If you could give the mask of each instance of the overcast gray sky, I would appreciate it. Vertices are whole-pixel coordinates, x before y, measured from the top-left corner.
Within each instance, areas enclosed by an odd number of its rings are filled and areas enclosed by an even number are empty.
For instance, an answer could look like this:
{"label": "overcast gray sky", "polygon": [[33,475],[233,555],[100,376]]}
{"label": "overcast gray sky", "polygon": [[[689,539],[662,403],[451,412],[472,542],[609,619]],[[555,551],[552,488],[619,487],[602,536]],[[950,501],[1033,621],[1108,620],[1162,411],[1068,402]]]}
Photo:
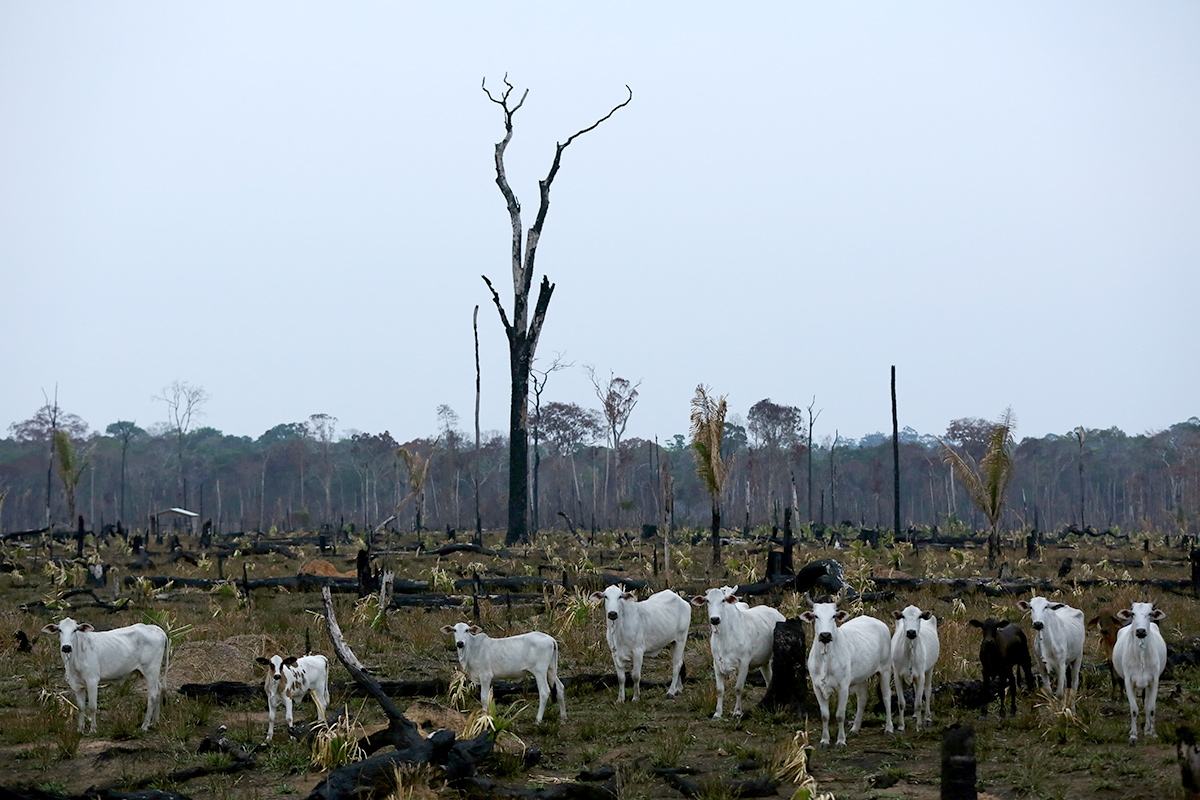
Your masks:
{"label": "overcast gray sky", "polygon": [[[99,429],[121,418],[146,426],[167,417],[154,395],[179,378],[211,393],[202,424],[250,437],[319,412],[339,417],[338,430],[390,431],[401,441],[436,431],[438,404],[450,404],[469,428],[475,399],[471,309],[480,304],[484,429],[507,428],[507,348],[482,272],[511,298],[507,216],[491,165],[503,118],[479,87],[508,77],[530,96],[517,118],[507,167],[530,224],[555,143],[603,115],[633,87],[633,103],[565,151],[537,265],[556,285],[539,352],[643,382],[627,435],[663,439],[686,430],[691,395],[704,382],[742,416],[759,399],[823,409],[815,433],[856,437],[890,428],[889,365],[897,365],[901,425],[939,434],[953,418],[1016,412],[1019,437],[1114,425],[1135,434],[1200,415],[1200,5],[1194,2],[818,3],[264,3],[0,3],[0,272],[3,276],[0,429],[31,416],[57,384],[60,405]],[[554,374],[544,398],[598,406],[583,370]]]}

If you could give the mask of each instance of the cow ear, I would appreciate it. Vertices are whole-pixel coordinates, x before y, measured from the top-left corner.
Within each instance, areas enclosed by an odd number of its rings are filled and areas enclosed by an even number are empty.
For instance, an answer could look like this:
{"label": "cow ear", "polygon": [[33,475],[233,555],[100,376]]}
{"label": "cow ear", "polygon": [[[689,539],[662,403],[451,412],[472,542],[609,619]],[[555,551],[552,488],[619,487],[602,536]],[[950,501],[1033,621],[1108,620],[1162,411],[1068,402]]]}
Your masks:
{"label": "cow ear", "polygon": [[295,656],[291,656],[283,659],[282,664],[286,666],[295,666],[298,660]]}
{"label": "cow ear", "polygon": [[1149,616],[1150,619],[1157,622],[1157,621],[1162,619],[1166,616],[1164,611],[1156,608],[1152,610]]}
{"label": "cow ear", "polygon": [[692,598],[690,602],[695,606],[700,607],[704,607],[707,605],[707,601],[705,597],[697,595]]}
{"label": "cow ear", "polygon": [[95,630],[93,626],[89,623],[83,623],[78,625],[76,629],[78,631],[90,632]]}
{"label": "cow ear", "polygon": [[1097,616],[1087,621],[1086,625],[1090,627],[1093,626],[1100,626],[1101,617]]}
{"label": "cow ear", "polygon": [[1017,608],[1023,611],[1030,611],[1030,606],[1027,601],[1022,600],[1017,603]]}
{"label": "cow ear", "polygon": [[925,611],[920,615],[922,620],[929,620],[933,615],[932,611]]}
{"label": "cow ear", "polygon": [[455,630],[454,626],[447,625],[443,625],[440,630],[446,634],[454,634]]}
{"label": "cow ear", "polygon": [[903,618],[903,613],[900,611],[893,611],[893,615],[894,619],[899,620]]}
{"label": "cow ear", "polygon": [[844,610],[840,610],[834,615],[833,619],[839,624],[844,622],[850,618],[850,614]]}
{"label": "cow ear", "polygon": [[731,604],[736,604],[738,601],[738,597],[735,595],[731,595],[725,598],[725,602]]}
{"label": "cow ear", "polygon": [[810,611],[805,611],[799,614],[799,618],[805,622],[811,623],[815,623],[816,618],[815,614]]}
{"label": "cow ear", "polygon": [[474,635],[477,635],[483,633],[483,629],[477,626],[473,625],[468,628],[468,632]]}
{"label": "cow ear", "polygon": [[597,591],[593,591],[588,597],[589,600],[594,601],[601,601],[605,599],[605,595],[602,593]]}
{"label": "cow ear", "polygon": [[1064,607],[1065,604],[1061,603],[1057,603],[1046,606],[1051,610],[1058,610]]}
{"label": "cow ear", "polygon": [[270,666],[271,662],[267,658],[263,657],[257,657],[255,660],[258,664],[266,666]]}
{"label": "cow ear", "polygon": [[1008,626],[1011,623],[1007,620],[1001,620],[995,625],[997,631]]}
{"label": "cow ear", "polygon": [[621,600],[636,600],[636,596],[632,593],[628,592],[624,592],[621,596]]}
{"label": "cow ear", "polygon": [[59,629],[58,625],[52,623],[45,626],[41,629],[41,632],[49,634],[54,633],[58,633],[60,629]]}
{"label": "cow ear", "polygon": [[976,619],[971,619],[968,624],[973,627],[979,628],[983,628],[982,622]]}
{"label": "cow ear", "polygon": [[1121,609],[1116,613],[1116,617],[1121,621],[1126,622],[1133,618],[1133,614],[1131,610],[1127,609]]}

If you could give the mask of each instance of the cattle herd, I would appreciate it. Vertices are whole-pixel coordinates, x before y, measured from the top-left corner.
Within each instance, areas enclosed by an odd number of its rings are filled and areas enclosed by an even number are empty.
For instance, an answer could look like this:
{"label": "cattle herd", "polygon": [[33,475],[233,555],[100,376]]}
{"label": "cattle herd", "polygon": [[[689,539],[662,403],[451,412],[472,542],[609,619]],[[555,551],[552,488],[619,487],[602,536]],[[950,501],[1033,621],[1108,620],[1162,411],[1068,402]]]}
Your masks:
{"label": "cattle herd", "polygon": [[[905,684],[912,685],[916,729],[931,722],[932,671],[940,655],[937,617],[913,605],[893,612],[894,626],[868,615],[852,616],[833,602],[816,602],[808,595],[810,608],[798,616],[813,628],[807,666],[822,719],[822,747],[830,744],[830,703],[836,696],[837,746],[846,745],[845,714],[849,693],[855,693],[857,706],[851,733],[860,731],[870,680],[878,674],[887,733],[893,732],[892,706],[893,680],[901,732],[905,729]],[[682,690],[684,655],[693,605],[707,610],[716,690],[715,720],[722,718],[725,681],[734,680],[734,716],[740,716],[743,687],[749,670],[758,668],[769,686],[771,681],[774,627],[785,615],[768,605],[750,606],[739,599],[736,586],[713,588],[688,600],[667,589],[641,601],[623,587],[614,585],[589,597],[604,607],[607,638],[618,680],[618,703],[626,700],[625,671],[632,672],[632,700],[639,700],[643,659],[673,645],[671,682],[666,694],[673,697]],[[1030,615],[1033,643],[1017,623],[990,618],[968,622],[983,633],[978,654],[987,699],[998,690],[1000,714],[1004,716],[1006,691],[1014,714],[1018,680],[1033,688],[1035,670],[1068,708],[1074,706],[1086,633],[1083,611],[1036,595],[1015,606]],[[42,630],[58,634],[66,679],[77,698],[79,732],[95,732],[98,684],[140,672],[147,680],[147,706],[143,730],[159,719],[169,653],[167,634],[157,625],[137,624],[104,632],[67,618]],[[459,664],[472,683],[480,687],[482,707],[489,708],[494,680],[533,675],[540,695],[536,721],[542,721],[548,700],[556,697],[561,719],[566,719],[565,690],[558,676],[559,644],[552,636],[538,631],[492,639],[479,627],[460,622],[440,629],[454,638]],[[1144,736],[1154,737],[1157,687],[1166,663],[1167,647],[1157,624],[1165,615],[1150,602],[1134,602],[1130,608],[1101,610],[1089,623],[1099,628],[1106,646],[1114,685],[1123,684],[1130,711],[1129,744],[1138,742],[1138,692],[1144,691]],[[276,709],[282,700],[289,728],[293,723],[293,704],[311,693],[322,721],[328,704],[329,665],[326,656],[274,657],[257,659],[266,669],[264,685],[269,711],[268,742],[273,737]]]}

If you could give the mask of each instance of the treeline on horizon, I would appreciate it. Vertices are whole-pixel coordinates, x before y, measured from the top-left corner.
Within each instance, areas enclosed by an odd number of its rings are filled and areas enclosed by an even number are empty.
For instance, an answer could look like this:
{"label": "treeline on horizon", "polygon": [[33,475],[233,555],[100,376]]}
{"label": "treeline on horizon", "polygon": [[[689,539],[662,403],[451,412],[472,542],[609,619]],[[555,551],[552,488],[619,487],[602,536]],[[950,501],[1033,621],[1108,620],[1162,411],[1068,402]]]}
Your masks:
{"label": "treeline on horizon", "polygon": [[[81,418],[48,404],[28,420],[11,425],[0,445],[0,532],[73,526],[79,515],[89,530],[120,521],[129,529],[147,529],[151,514],[172,507],[188,508],[222,532],[367,528],[475,530],[477,487],[479,520],[484,530],[504,529],[507,515],[508,443],[505,434],[486,432],[476,453],[474,435],[461,431],[456,413],[439,406],[439,432],[400,444],[389,433],[337,432],[337,418],[318,413],[305,421],[279,424],[257,437],[227,435],[211,427],[190,427],[186,418],[142,428],[122,420],[93,432]],[[1200,507],[1200,419],[1195,417],[1154,434],[1128,435],[1115,427],[1024,439],[1015,447],[1013,477],[1001,526],[1004,530],[1085,528],[1195,535]],[[687,437],[679,433],[663,443],[632,437],[615,441],[603,414],[571,403],[548,403],[531,412],[532,530],[638,529],[643,523],[702,529],[710,523],[711,499],[699,482]],[[813,419],[798,408],[762,400],[745,419],[726,423],[722,452],[731,465],[722,495],[723,527],[731,530],[783,524],[784,509],[794,505],[798,522],[891,529],[893,516],[892,436],[877,433],[856,441],[813,436]],[[939,438],[904,428],[899,438],[901,524],[925,528],[960,523],[976,531],[988,526],[942,459],[942,441],[979,461],[993,423],[980,418],[955,419]]]}

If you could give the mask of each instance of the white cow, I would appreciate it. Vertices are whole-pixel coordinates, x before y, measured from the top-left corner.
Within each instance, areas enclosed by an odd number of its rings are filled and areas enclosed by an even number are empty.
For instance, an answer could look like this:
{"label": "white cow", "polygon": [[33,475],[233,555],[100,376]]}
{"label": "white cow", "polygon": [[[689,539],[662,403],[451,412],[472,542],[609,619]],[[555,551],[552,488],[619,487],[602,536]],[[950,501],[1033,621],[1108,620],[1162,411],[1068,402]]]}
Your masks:
{"label": "white cow", "polygon": [[690,602],[699,607],[707,607],[710,624],[710,641],[717,695],[714,719],[722,718],[725,681],[736,676],[734,716],[741,716],[741,696],[749,669],[758,667],[769,687],[772,678],[773,634],[776,623],[786,619],[779,611],[769,606],[750,607],[738,600],[736,593],[738,586],[709,589],[704,596],[694,596]]}
{"label": "white cow", "polygon": [[454,636],[460,666],[471,681],[481,687],[481,703],[485,713],[490,706],[493,679],[521,678],[527,672],[532,674],[537,684],[539,696],[539,705],[536,720],[541,723],[552,688],[557,694],[561,720],[566,720],[565,688],[557,676],[558,662],[558,643],[551,635],[536,631],[509,637],[493,639],[483,632],[481,628],[460,622],[452,626],[442,626],[441,631]]}
{"label": "white cow", "polygon": [[891,641],[891,654],[896,691],[899,709],[899,731],[905,731],[906,700],[904,690],[905,683],[912,683],[915,691],[915,707],[914,714],[916,727],[919,731],[923,724],[921,708],[924,699],[924,723],[932,722],[931,703],[933,668],[940,654],[937,619],[930,611],[923,611],[915,605],[909,605],[902,611],[892,612],[896,622]]}
{"label": "white cow", "polygon": [[1165,616],[1162,610],[1153,608],[1153,603],[1134,602],[1131,609],[1122,609],[1116,616],[1127,624],[1119,630],[1112,654],[1112,664],[1119,677],[1123,678],[1130,708],[1131,724],[1129,744],[1136,744],[1138,739],[1137,724],[1137,689],[1145,689],[1145,714],[1144,733],[1149,739],[1155,736],[1156,698],[1160,676],[1166,666],[1167,648],[1157,622]]}
{"label": "white cow", "polygon": [[1080,670],[1086,634],[1085,619],[1082,611],[1061,603],[1054,603],[1040,596],[1034,596],[1027,602],[1023,600],[1016,605],[1020,610],[1030,612],[1034,631],[1034,652],[1048,679],[1051,670],[1056,671],[1058,678],[1056,696],[1064,697],[1067,687],[1067,669],[1071,670],[1069,706],[1073,708],[1080,681]]}
{"label": "white cow", "polygon": [[329,701],[328,681],[329,661],[325,655],[309,655],[298,658],[293,656],[285,658],[275,654],[269,659],[261,657],[256,658],[256,662],[267,667],[264,688],[268,701],[269,723],[265,741],[270,742],[273,736],[276,711],[281,699],[284,705],[286,723],[289,729],[294,724],[293,703],[302,701],[311,691],[317,709],[318,719],[324,722]]}
{"label": "white cow", "polygon": [[603,601],[606,612],[606,636],[616,670],[619,688],[618,702],[625,702],[626,670],[631,671],[633,683],[633,701],[639,700],[643,658],[647,653],[654,655],[673,642],[672,678],[667,697],[675,697],[682,689],[681,676],[686,642],[691,620],[691,610],[687,601],[673,591],[663,590],[641,602],[622,586],[610,585],[602,592],[595,592],[590,595],[592,601]]}
{"label": "white cow", "polygon": [[68,683],[74,691],[79,712],[78,729],[81,734],[85,729],[85,715],[90,719],[89,733],[97,730],[97,695],[100,681],[121,680],[136,671],[143,675],[147,683],[147,709],[141,729],[146,730],[160,717],[163,685],[165,681],[164,654],[169,668],[168,635],[158,626],[139,623],[109,631],[96,631],[89,623],[78,623],[69,617],[56,624],[49,624],[42,628],[42,633],[59,633],[61,654]]}
{"label": "white cow", "polygon": [[829,699],[836,692],[838,700],[837,719],[839,732],[837,746],[846,745],[845,714],[849,691],[853,689],[857,699],[856,716],[850,732],[860,731],[867,695],[867,681],[876,674],[880,675],[882,696],[886,713],[885,732],[893,732],[890,697],[892,664],[891,655],[891,638],[886,624],[872,617],[862,616],[850,619],[847,612],[837,610],[836,603],[813,603],[812,610],[801,613],[800,618],[813,625],[814,636],[807,663],[808,668],[821,713],[823,727],[821,745],[828,746],[830,741],[829,724]]}

